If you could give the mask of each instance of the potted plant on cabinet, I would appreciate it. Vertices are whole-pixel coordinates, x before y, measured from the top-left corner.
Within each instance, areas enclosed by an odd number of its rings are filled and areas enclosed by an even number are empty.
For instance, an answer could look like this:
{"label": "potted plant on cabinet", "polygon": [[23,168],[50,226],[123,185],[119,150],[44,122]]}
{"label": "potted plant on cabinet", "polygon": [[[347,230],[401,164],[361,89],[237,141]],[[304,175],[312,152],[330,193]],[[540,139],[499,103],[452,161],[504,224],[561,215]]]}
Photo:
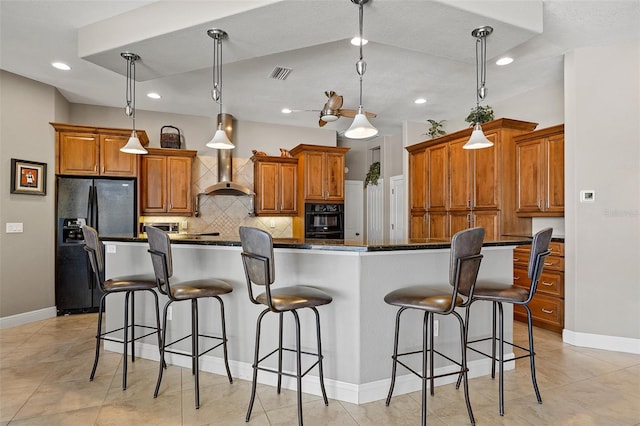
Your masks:
{"label": "potted plant on cabinet", "polygon": [[474,126],[477,123],[482,124],[494,120],[494,113],[492,108],[489,104],[485,106],[478,106],[471,109],[471,111],[464,121],[470,123],[470,126]]}
{"label": "potted plant on cabinet", "polygon": [[369,170],[366,175],[365,182],[364,180],[364,185],[365,189],[368,185],[377,185],[379,177],[380,177],[380,163],[381,162],[377,161],[370,165]]}
{"label": "potted plant on cabinet", "polygon": [[446,120],[442,120],[438,121],[430,119],[426,119],[430,123],[430,127],[428,130],[426,134],[430,136],[432,140],[433,139],[437,137],[445,135],[446,133],[443,128],[444,122],[446,122]]}

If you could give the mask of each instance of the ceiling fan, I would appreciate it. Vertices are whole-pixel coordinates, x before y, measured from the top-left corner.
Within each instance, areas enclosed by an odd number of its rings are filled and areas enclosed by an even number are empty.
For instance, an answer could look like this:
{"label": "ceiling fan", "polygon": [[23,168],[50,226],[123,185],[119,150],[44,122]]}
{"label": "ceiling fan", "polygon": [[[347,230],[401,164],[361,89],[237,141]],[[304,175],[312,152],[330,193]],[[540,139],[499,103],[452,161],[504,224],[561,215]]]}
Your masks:
{"label": "ceiling fan", "polygon": [[[342,109],[343,101],[343,97],[335,92],[333,91],[324,91],[328,99],[320,112],[319,126],[323,127],[326,123],[335,121],[342,116],[353,118],[357,114],[357,110],[353,109]],[[367,117],[376,117],[375,113],[365,112]]]}

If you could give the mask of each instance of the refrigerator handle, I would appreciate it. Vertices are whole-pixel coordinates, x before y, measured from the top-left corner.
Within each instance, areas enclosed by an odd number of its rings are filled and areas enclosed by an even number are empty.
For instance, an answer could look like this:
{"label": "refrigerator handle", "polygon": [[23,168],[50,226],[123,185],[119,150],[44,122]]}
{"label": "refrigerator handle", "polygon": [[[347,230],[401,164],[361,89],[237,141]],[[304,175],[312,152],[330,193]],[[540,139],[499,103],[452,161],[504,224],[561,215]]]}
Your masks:
{"label": "refrigerator handle", "polygon": [[88,222],[87,225],[91,226],[95,226],[94,225],[92,221],[92,210],[93,190],[93,186],[89,186],[88,196],[87,207],[87,212],[86,217]]}
{"label": "refrigerator handle", "polygon": [[93,207],[94,223],[95,229],[99,231],[99,225],[98,220],[99,214],[98,216],[99,208],[98,201],[97,186],[92,187],[94,192],[93,201]]}

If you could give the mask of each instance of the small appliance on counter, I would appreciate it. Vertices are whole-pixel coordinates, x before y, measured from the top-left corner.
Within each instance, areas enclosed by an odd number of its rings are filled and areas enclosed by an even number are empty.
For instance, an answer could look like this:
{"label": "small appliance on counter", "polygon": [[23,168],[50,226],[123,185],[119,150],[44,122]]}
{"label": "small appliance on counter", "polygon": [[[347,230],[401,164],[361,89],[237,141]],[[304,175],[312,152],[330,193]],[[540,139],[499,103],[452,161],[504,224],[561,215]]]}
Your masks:
{"label": "small appliance on counter", "polygon": [[305,204],[305,238],[318,239],[344,239],[344,204]]}

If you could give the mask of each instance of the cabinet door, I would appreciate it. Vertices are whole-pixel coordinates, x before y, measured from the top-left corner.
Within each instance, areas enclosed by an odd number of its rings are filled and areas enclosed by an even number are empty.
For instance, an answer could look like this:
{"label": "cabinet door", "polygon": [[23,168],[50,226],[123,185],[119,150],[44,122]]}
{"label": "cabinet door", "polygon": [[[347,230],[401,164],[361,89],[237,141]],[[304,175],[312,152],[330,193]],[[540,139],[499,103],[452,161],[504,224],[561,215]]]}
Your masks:
{"label": "cabinet door", "polygon": [[99,173],[98,167],[99,159],[99,138],[97,134],[83,133],[72,133],[60,132],[58,149],[59,159],[59,174],[91,176],[97,176]]}
{"label": "cabinet door", "polygon": [[169,156],[167,159],[167,190],[168,204],[167,213],[192,214],[191,188],[191,172],[192,158],[188,157],[175,157]]}
{"label": "cabinet door", "polygon": [[100,174],[107,176],[120,176],[135,177],[137,174],[137,156],[133,154],[124,153],[119,150],[128,142],[128,136],[112,135],[100,135]]}
{"label": "cabinet door", "polygon": [[258,214],[272,214],[278,212],[278,173],[279,165],[275,163],[261,162],[257,164],[256,172],[255,170],[257,180],[255,189],[258,194]]}
{"label": "cabinet door", "polygon": [[448,216],[446,212],[442,211],[443,212],[429,212],[427,216],[428,216],[429,228],[429,239],[446,239],[449,237],[447,233],[448,231]]}
{"label": "cabinet door", "polygon": [[518,184],[517,205],[517,213],[525,213],[540,212],[542,209],[541,203],[542,195],[542,177],[543,157],[542,144],[540,140],[534,140],[516,144],[516,152],[517,164],[516,162]]}
{"label": "cabinet door", "polygon": [[431,147],[427,149],[428,175],[428,204],[427,208],[432,209],[445,209],[446,207],[448,189],[447,168],[447,145],[441,145],[439,146]]}
{"label": "cabinet door", "polygon": [[449,236],[452,236],[456,233],[471,227],[472,219],[472,215],[470,211],[455,211],[449,213]]}
{"label": "cabinet door", "polygon": [[470,179],[470,152],[462,148],[467,140],[458,140],[453,142],[449,143],[449,165],[450,187],[449,205],[448,208],[454,210],[467,209],[471,208]]}
{"label": "cabinet door", "polygon": [[475,211],[473,214],[473,220],[472,225],[475,227],[481,227],[485,229],[485,240],[489,241],[498,239],[500,235],[500,211]]}
{"label": "cabinet door", "polygon": [[140,190],[141,206],[142,214],[163,213],[167,211],[166,191],[167,177],[166,173],[167,169],[167,156],[146,155],[142,156],[141,163]]}
{"label": "cabinet door", "polygon": [[473,157],[472,207],[475,209],[499,209],[499,153],[500,149],[497,139],[497,135],[495,133],[486,135],[486,137],[495,144],[492,147],[474,150]]}
{"label": "cabinet door", "polygon": [[410,209],[426,209],[427,191],[427,170],[426,159],[428,155],[425,149],[421,151],[410,153],[409,158],[410,188]]}
{"label": "cabinet door", "polygon": [[548,137],[546,144],[546,201],[545,210],[548,212],[556,212],[563,216],[564,210],[564,134]]}
{"label": "cabinet door", "polygon": [[325,199],[332,201],[344,201],[344,154],[328,152],[325,158]]}
{"label": "cabinet door", "polygon": [[304,159],[305,165],[304,178],[305,182],[304,186],[305,200],[315,200],[320,201],[324,200],[324,187],[323,183],[324,177],[323,178],[324,163],[325,157],[323,152],[307,152]]}
{"label": "cabinet door", "polygon": [[426,213],[412,213],[411,217],[410,238],[415,239],[421,239],[428,238],[428,223],[426,220]]}
{"label": "cabinet door", "polygon": [[280,204],[279,208],[281,213],[295,215],[297,214],[297,164],[281,164],[280,167],[279,180]]}

